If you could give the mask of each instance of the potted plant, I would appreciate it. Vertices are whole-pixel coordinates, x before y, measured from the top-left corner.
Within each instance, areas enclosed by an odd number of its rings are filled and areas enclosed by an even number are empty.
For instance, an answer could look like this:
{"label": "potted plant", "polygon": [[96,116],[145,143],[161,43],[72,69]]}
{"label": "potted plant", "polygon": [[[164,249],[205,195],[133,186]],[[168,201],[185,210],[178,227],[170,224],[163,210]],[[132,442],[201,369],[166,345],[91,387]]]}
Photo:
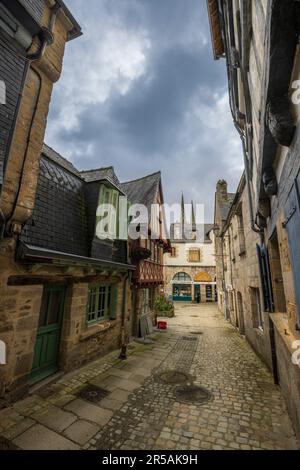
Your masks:
{"label": "potted plant", "polygon": [[172,301],[166,299],[164,295],[161,295],[156,298],[155,303],[155,308],[156,316],[165,317],[171,318],[175,316],[174,309],[174,305]]}

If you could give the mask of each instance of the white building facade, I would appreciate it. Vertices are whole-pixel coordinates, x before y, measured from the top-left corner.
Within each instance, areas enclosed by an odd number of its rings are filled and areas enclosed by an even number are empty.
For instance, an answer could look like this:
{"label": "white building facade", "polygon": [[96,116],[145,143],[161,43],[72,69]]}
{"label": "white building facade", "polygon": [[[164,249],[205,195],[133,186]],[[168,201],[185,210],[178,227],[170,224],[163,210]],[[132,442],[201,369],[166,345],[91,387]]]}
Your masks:
{"label": "white building facade", "polygon": [[203,237],[199,241],[198,239],[194,221],[193,222],[193,231],[194,237],[188,237],[193,239],[186,239],[183,235],[184,213],[182,210],[182,219],[181,223],[171,224],[171,232],[170,236],[172,248],[171,253],[164,254],[164,290],[167,297],[175,302],[185,301],[186,302],[214,302],[217,300],[216,283],[215,242],[213,230],[213,224],[205,224],[200,228],[199,232],[203,231]]}

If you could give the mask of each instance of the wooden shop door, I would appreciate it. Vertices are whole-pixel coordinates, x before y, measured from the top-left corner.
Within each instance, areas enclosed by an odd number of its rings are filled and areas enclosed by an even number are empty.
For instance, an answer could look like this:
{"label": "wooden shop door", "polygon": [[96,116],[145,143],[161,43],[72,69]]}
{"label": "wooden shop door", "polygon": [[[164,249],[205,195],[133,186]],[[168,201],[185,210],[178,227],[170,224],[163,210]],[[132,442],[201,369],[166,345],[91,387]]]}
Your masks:
{"label": "wooden shop door", "polygon": [[64,304],[66,288],[63,286],[46,286],[44,289],[39,319],[39,324],[36,339],[33,363],[30,379],[30,384],[33,384],[53,374],[58,370],[58,366],[60,343]]}

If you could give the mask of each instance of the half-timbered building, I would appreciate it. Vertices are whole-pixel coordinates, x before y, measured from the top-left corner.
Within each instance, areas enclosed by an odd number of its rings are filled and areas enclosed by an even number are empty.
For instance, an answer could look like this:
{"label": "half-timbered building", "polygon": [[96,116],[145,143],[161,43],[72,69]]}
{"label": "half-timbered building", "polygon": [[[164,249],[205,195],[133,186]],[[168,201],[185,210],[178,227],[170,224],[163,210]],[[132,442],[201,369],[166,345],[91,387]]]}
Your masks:
{"label": "half-timbered building", "polygon": [[162,188],[161,173],[158,172],[142,178],[124,183],[120,186],[126,194],[131,205],[137,204],[142,206],[147,209],[147,219],[143,230],[142,223],[138,228],[141,236],[135,240],[130,239],[130,253],[131,261],[135,264],[136,269],[133,275],[132,308],[133,319],[132,320],[132,335],[144,336],[147,331],[147,320],[153,322],[155,311],[155,300],[158,295],[163,293],[163,285],[164,281],[163,268],[163,256],[165,252],[170,250],[170,243],[166,236],[165,215],[162,206],[164,202]]}

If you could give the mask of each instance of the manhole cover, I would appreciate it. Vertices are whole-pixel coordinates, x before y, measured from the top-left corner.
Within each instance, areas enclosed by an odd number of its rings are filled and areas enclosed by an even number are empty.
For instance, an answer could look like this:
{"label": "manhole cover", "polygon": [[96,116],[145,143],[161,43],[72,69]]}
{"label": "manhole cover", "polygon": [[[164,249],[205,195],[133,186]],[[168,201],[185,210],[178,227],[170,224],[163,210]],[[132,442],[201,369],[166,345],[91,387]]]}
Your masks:
{"label": "manhole cover", "polygon": [[205,388],[194,385],[184,385],[184,386],[177,388],[175,392],[176,397],[180,402],[189,403],[194,403],[203,404],[211,400],[212,398],[212,394],[206,389]]}
{"label": "manhole cover", "polygon": [[160,373],[156,375],[156,379],[157,378],[161,381],[167,384],[182,384],[191,381],[191,377],[186,373],[181,371],[175,370],[169,370]]}
{"label": "manhole cover", "polygon": [[204,333],[200,331],[194,331],[189,334],[196,335],[201,335]]}
{"label": "manhole cover", "polygon": [[85,400],[90,402],[97,403],[109,395],[110,392],[106,390],[91,384],[89,384],[82,389],[78,391],[75,395]]}
{"label": "manhole cover", "polygon": [[197,339],[197,338],[190,336],[189,336],[182,337],[182,340],[189,341],[196,341]]}

